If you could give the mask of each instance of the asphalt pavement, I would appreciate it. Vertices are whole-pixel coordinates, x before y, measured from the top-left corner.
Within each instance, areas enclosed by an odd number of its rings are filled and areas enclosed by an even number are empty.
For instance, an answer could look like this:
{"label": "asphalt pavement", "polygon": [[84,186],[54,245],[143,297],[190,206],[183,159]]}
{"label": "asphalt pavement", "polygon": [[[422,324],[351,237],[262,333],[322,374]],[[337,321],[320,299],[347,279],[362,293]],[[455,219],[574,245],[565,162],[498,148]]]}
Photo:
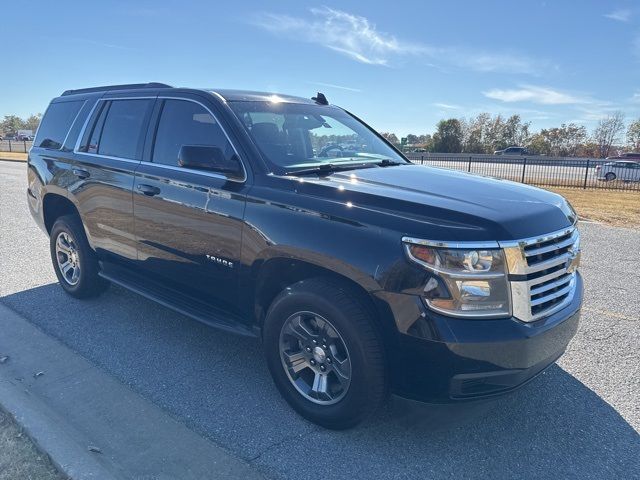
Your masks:
{"label": "asphalt pavement", "polygon": [[47,237],[33,224],[26,203],[26,165],[0,161],[0,302],[27,318],[34,325],[85,357],[199,434],[251,464],[269,478],[555,478],[640,478],[640,351],[640,273],[637,256],[640,231],[582,223],[586,300],[580,330],[557,365],[512,395],[485,403],[448,407],[438,407],[395,402],[374,420],[347,432],[326,431],[299,418],[280,397],[270,379],[258,341],[216,331],[115,286],[97,300],[79,301],[65,295],[57,283],[50,263]]}

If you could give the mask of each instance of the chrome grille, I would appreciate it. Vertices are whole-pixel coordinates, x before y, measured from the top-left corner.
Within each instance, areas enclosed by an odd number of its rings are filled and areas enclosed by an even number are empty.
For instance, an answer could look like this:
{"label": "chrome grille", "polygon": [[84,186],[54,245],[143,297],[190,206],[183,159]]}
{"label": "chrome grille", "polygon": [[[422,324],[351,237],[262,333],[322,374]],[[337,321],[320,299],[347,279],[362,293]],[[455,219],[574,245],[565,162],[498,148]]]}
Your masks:
{"label": "chrome grille", "polygon": [[509,270],[514,316],[526,322],[534,321],[549,315],[562,308],[572,300],[576,285],[575,272],[580,260],[580,239],[578,230],[574,227],[542,236],[513,242],[499,242],[505,250]]}

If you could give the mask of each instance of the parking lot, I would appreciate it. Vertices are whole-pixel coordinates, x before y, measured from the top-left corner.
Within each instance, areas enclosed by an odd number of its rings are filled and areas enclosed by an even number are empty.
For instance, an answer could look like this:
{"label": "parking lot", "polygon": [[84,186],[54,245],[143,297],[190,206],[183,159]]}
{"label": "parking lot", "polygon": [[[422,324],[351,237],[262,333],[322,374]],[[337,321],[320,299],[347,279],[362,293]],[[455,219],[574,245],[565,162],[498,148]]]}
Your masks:
{"label": "parking lot", "polygon": [[269,478],[504,478],[636,478],[640,476],[640,283],[637,255],[640,231],[583,223],[583,265],[586,295],[580,330],[557,365],[511,396],[480,404],[437,407],[396,402],[377,418],[356,429],[344,432],[326,431],[301,419],[287,406],[271,383],[258,341],[215,331],[116,286],[98,299],[83,302],[70,298],[57,285],[49,257],[48,238],[33,224],[26,205],[26,164],[0,162],[0,302],[26,317],[32,323],[116,377],[202,435],[259,468]]}

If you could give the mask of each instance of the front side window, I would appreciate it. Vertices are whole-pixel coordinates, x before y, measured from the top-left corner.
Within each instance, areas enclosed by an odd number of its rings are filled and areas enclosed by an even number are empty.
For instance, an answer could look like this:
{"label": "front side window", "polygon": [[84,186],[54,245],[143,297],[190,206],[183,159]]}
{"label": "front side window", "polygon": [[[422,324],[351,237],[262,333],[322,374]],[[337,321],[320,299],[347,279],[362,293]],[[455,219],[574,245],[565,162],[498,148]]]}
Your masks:
{"label": "front side window", "polygon": [[183,145],[214,146],[220,148],[228,160],[235,154],[234,150],[214,116],[201,105],[187,100],[165,100],[162,110],[157,130],[152,159],[153,162],[166,165],[177,166],[180,149]]}
{"label": "front side window", "polygon": [[34,145],[40,147],[50,149],[58,149],[62,148],[63,142],[84,102],[82,101],[72,101],[70,102],[61,102],[53,103],[49,106],[38,130]]}
{"label": "front side window", "polygon": [[361,163],[378,163],[385,160],[404,163],[404,159],[365,125],[339,108],[312,104],[302,104],[270,102],[237,101],[229,103],[265,158],[278,173],[284,173],[301,168],[327,164],[356,162]]}
{"label": "front side window", "polygon": [[[95,128],[88,147],[102,155],[128,159],[141,159],[144,132],[144,127],[152,100],[142,99],[135,99],[131,100],[111,100],[105,115],[102,128],[99,134]],[[97,118],[96,127],[99,127],[102,115]]]}

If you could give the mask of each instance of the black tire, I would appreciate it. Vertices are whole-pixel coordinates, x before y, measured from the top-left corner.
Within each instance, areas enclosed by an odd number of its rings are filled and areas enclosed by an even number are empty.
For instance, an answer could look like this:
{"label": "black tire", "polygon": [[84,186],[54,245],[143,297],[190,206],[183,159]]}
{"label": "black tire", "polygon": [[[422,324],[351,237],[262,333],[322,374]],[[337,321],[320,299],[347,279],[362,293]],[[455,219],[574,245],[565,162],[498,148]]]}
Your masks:
{"label": "black tire", "polygon": [[605,180],[608,181],[612,181],[616,179],[616,174],[612,172],[608,172],[605,176]]}
{"label": "black tire", "polygon": [[[347,284],[323,278],[314,278],[299,282],[287,288],[273,301],[267,313],[264,325],[263,340],[267,363],[277,388],[292,408],[309,421],[330,429],[340,430],[353,427],[378,410],[387,400],[387,377],[383,346],[378,332],[373,323],[372,313],[361,299]],[[332,404],[318,404],[304,396],[294,385],[281,358],[281,333],[286,322],[300,312],[312,312],[326,319],[335,330],[346,347],[350,364],[350,382],[339,400]]]}
{"label": "black tire", "polygon": [[[67,293],[77,298],[89,298],[97,296],[106,290],[110,284],[98,275],[99,267],[97,256],[88,243],[81,220],[75,215],[65,215],[56,220],[50,233],[50,251],[54,270],[61,286]],[[58,253],[57,243],[59,239],[65,239],[65,246],[71,240],[73,261],[79,267],[77,278],[69,278],[74,275],[64,274],[60,265],[70,258],[63,254]],[[62,254],[61,261],[57,261]]]}

